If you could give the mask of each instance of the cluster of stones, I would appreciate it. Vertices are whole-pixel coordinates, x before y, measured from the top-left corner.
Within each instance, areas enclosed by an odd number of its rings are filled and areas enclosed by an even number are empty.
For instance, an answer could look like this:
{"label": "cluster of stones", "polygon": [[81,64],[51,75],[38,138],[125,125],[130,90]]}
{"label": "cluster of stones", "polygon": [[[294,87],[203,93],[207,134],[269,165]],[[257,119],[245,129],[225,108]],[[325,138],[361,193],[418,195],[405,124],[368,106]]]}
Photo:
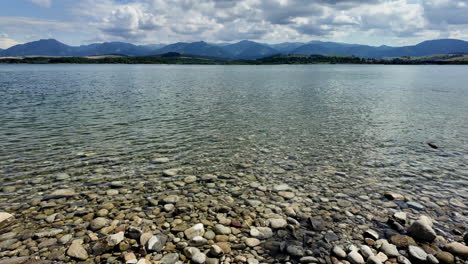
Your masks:
{"label": "cluster of stones", "polygon": [[[461,253],[466,247],[463,241],[447,243],[437,235],[430,241],[419,238],[418,234],[435,234],[431,221],[425,218],[412,222],[406,212],[397,212],[387,221],[388,209],[393,210],[403,204],[407,212],[415,213],[430,202],[419,202],[392,194],[359,195],[337,192],[329,186],[322,187],[320,179],[296,177],[283,168],[274,168],[268,177],[253,177],[252,164],[238,164],[239,171],[235,173],[202,174],[191,168],[170,168],[163,170],[161,175],[138,179],[106,181],[103,185],[88,184],[78,187],[62,189],[45,186],[28,200],[12,199],[6,213],[0,214],[0,264],[24,263],[29,260],[65,263],[81,262],[94,263],[164,263],[307,263],[328,264],[336,262],[375,263],[417,262],[413,255],[418,254],[427,261],[446,263],[466,263],[466,256]],[[76,182],[69,174],[58,174],[53,186],[72,185]],[[342,189],[349,187],[345,173],[332,172],[337,182],[333,188]],[[379,239],[377,232],[369,231],[362,234],[374,222],[384,228],[386,240]],[[364,239],[364,246],[348,247],[346,251],[332,245],[346,245]],[[452,201],[451,206],[466,209],[464,202]],[[153,161],[160,164],[170,162],[168,158],[158,158]],[[417,223],[423,223],[428,232],[420,232]],[[452,262],[443,259],[444,255],[454,257]],[[407,246],[400,245],[405,238],[409,241]],[[15,190],[2,188],[8,193]],[[390,227],[397,231],[388,233]],[[423,250],[429,257],[423,255],[419,248]],[[426,246],[435,247],[431,252]],[[104,181],[102,175],[98,175],[99,180]]]}
{"label": "cluster of stones", "polygon": [[[388,222],[398,231],[407,234],[395,234],[391,236],[389,240],[385,239],[380,239],[379,233],[371,229],[367,230],[364,234],[365,239],[361,245],[356,245],[352,244],[345,248],[336,244],[332,249],[332,263],[355,264],[391,264],[395,263],[406,264],[416,263],[441,264],[465,263],[468,258],[468,246],[458,242],[452,242],[448,243],[443,237],[437,235],[433,228],[433,223],[432,219],[426,216],[421,216],[416,221],[412,221],[410,225],[406,228],[408,222],[406,213],[402,212],[396,212]],[[465,243],[468,242],[468,233],[464,236]]]}

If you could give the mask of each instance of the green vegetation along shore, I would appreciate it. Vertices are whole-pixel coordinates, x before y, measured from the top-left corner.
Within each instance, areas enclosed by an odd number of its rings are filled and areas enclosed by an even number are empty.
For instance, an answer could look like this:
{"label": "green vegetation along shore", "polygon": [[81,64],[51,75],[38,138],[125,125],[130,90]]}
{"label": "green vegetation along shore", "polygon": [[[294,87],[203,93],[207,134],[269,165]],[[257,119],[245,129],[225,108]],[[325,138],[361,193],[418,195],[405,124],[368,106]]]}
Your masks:
{"label": "green vegetation along shore", "polygon": [[353,56],[304,55],[276,55],[254,60],[230,60],[211,57],[184,55],[177,53],[169,53],[158,56],[125,56],[115,55],[92,57],[19,57],[1,58],[0,63],[13,64],[187,64],[222,65],[269,65],[292,64],[390,64],[417,65],[426,64],[449,65],[468,65],[468,55],[464,54],[447,54],[418,57],[405,57],[386,59],[375,59],[361,58]]}

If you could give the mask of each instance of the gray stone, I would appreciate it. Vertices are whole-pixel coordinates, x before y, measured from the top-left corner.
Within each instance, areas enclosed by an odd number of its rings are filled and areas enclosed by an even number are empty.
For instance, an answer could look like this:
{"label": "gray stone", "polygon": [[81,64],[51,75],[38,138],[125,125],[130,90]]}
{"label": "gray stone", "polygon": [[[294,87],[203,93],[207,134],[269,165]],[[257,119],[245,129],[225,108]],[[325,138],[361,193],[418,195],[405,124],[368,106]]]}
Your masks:
{"label": "gray stone", "polygon": [[261,243],[259,239],[255,238],[246,238],[245,240],[245,244],[250,247],[254,247],[259,245]]}
{"label": "gray stone", "polygon": [[427,257],[427,254],[422,248],[415,246],[410,245],[408,248],[409,253],[410,257],[418,261],[426,261]]}
{"label": "gray stone", "polygon": [[170,162],[170,159],[166,157],[158,157],[160,158],[155,158],[154,157],[153,162],[158,163],[166,163]]}
{"label": "gray stone", "polygon": [[313,263],[317,263],[319,262],[318,259],[312,256],[306,256],[301,258],[300,259],[300,263],[304,264]]}
{"label": "gray stone", "polygon": [[192,256],[191,261],[192,259],[193,263],[197,264],[201,264],[205,263],[206,259],[206,255],[200,252],[196,253]]}
{"label": "gray stone", "polygon": [[407,213],[403,212],[397,212],[393,215],[395,219],[399,222],[403,224],[405,224],[407,219]]}
{"label": "gray stone", "polygon": [[162,259],[160,260],[161,264],[175,264],[179,259],[179,254],[175,253],[172,253],[164,255]]}
{"label": "gray stone", "polygon": [[385,253],[380,252],[376,255],[376,259],[377,257],[381,262],[385,262],[388,258],[387,255],[383,254]]}
{"label": "gray stone", "polygon": [[299,257],[299,258],[303,256],[304,255],[304,251],[302,247],[293,245],[291,245],[287,247],[286,250],[288,254],[294,257]]}
{"label": "gray stone", "polygon": [[273,237],[273,230],[268,227],[251,227],[250,234],[253,237],[260,239],[267,239]]}
{"label": "gray stone", "polygon": [[26,257],[13,257],[5,259],[0,260],[0,264],[21,264],[26,262],[31,258],[28,256],[24,256]]}
{"label": "gray stone", "polygon": [[370,247],[366,245],[361,245],[360,248],[361,255],[366,259],[369,258],[369,257],[374,255]]}
{"label": "gray stone", "polygon": [[63,232],[63,229],[52,229],[48,230],[40,232],[34,234],[35,236],[35,237],[39,238],[46,237],[50,237],[55,236]]}
{"label": "gray stone", "polygon": [[204,245],[208,243],[207,239],[204,238],[200,236],[198,236],[194,237],[194,238],[190,240],[190,245],[199,247]]}
{"label": "gray stone", "polygon": [[174,204],[178,202],[180,199],[180,197],[176,195],[170,195],[168,196],[164,198],[163,197],[163,202],[166,203]]}
{"label": "gray stone", "polygon": [[400,255],[399,257],[398,255],[397,261],[402,264],[411,264],[411,261],[409,260],[405,257]]}
{"label": "gray stone", "polygon": [[418,210],[420,210],[424,209],[424,206],[421,204],[414,201],[409,201],[411,202],[407,202],[408,207],[411,208]]}
{"label": "gray stone", "polygon": [[349,253],[347,257],[348,261],[353,264],[364,264],[365,262],[363,258],[358,252],[354,250]]}
{"label": "gray stone", "polygon": [[339,246],[336,246],[336,245],[332,248],[332,252],[336,257],[341,258],[343,259],[347,257],[347,255],[345,251]]}
{"label": "gray stone", "polygon": [[217,245],[212,245],[210,248],[210,255],[215,256],[213,257],[218,257],[222,255],[223,255],[223,250]]}
{"label": "gray stone", "polygon": [[184,254],[186,257],[191,259],[195,254],[200,253],[200,250],[198,248],[194,247],[185,247],[183,250]]}
{"label": "gray stone", "polygon": [[374,240],[378,240],[379,238],[379,234],[375,231],[371,229],[369,229],[364,232],[364,237],[368,237]]}
{"label": "gray stone", "polygon": [[277,192],[282,191],[286,191],[290,189],[290,187],[286,184],[281,184],[273,186],[273,191]]}
{"label": "gray stone", "polygon": [[385,241],[380,248],[380,252],[381,251],[386,255],[390,257],[396,257],[400,255],[396,246],[392,244],[390,244],[386,241]]}
{"label": "gray stone", "polygon": [[432,228],[432,223],[430,222],[430,218],[426,217],[420,217],[420,219],[419,219],[412,224],[408,229],[408,234],[415,239],[421,241],[427,242],[431,242],[436,238],[436,234],[434,230]]}
{"label": "gray stone", "polygon": [[368,258],[366,263],[369,264],[380,264],[384,263],[377,257],[375,256],[371,256]]}
{"label": "gray stone", "polygon": [[281,218],[277,218],[275,219],[270,219],[268,220],[270,223],[271,228],[276,229],[278,229],[283,228],[287,226],[287,221]]}
{"label": "gray stone", "polygon": [[43,200],[58,199],[62,198],[66,198],[71,197],[76,195],[75,191],[72,189],[60,189],[53,191],[51,194],[43,198]]}
{"label": "gray stone", "polygon": [[428,254],[427,256],[427,260],[426,258],[427,262],[429,262],[431,264],[439,264],[439,260],[433,255],[432,254]]}
{"label": "gray stone", "polygon": [[74,237],[70,234],[65,234],[67,235],[63,235],[59,240],[60,243],[62,244],[66,244]]}
{"label": "gray stone", "polygon": [[147,248],[150,252],[151,251],[161,252],[165,245],[167,241],[168,236],[161,234],[157,234],[159,235],[155,235],[150,238],[147,243]]}
{"label": "gray stone", "polygon": [[99,217],[92,220],[90,226],[91,230],[95,231],[100,229],[104,227],[109,224],[109,219],[107,219],[103,217]]}
{"label": "gray stone", "polygon": [[184,233],[188,240],[192,239],[197,236],[203,236],[205,232],[204,225],[201,223],[199,223],[189,228],[184,231]]}
{"label": "gray stone", "polygon": [[88,259],[88,254],[87,252],[82,245],[83,244],[83,240],[79,239],[73,241],[67,251],[67,255],[71,257],[76,258],[81,260],[85,260]]}
{"label": "gray stone", "polygon": [[124,232],[119,232],[116,234],[111,235],[106,238],[108,246],[113,247],[117,245],[124,240]]}
{"label": "gray stone", "polygon": [[231,228],[225,226],[220,224],[216,224],[214,228],[214,232],[219,235],[227,235],[231,234]]}
{"label": "gray stone", "polygon": [[176,176],[178,173],[180,169],[167,169],[163,171],[163,175],[168,176]]}

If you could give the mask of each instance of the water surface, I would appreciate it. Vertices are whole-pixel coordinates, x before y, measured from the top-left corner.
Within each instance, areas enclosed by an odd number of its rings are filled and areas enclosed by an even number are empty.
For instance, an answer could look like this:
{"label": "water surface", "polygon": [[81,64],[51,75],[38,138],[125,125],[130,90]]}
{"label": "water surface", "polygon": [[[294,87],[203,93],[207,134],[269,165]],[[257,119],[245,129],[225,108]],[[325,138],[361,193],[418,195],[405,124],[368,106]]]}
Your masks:
{"label": "water surface", "polygon": [[[0,65],[0,182],[2,186],[23,186],[0,201],[0,208],[25,196],[34,197],[36,189],[43,191],[50,186],[63,185],[52,180],[54,175],[65,172],[75,179],[70,185],[105,184],[111,179],[140,179],[149,175],[159,175],[163,169],[177,167],[193,167],[200,173],[235,174],[249,166],[248,173],[266,181],[270,179],[308,188],[322,196],[343,193],[352,200],[366,194],[371,196],[388,191],[403,192],[416,200],[435,203],[453,198],[460,201],[468,199],[468,67],[462,66],[313,65],[295,66],[179,66],[154,65]],[[155,157],[168,157],[172,162],[158,165],[152,161]],[[435,143],[440,149],[429,148],[427,142]],[[96,153],[85,157],[84,153]]]}

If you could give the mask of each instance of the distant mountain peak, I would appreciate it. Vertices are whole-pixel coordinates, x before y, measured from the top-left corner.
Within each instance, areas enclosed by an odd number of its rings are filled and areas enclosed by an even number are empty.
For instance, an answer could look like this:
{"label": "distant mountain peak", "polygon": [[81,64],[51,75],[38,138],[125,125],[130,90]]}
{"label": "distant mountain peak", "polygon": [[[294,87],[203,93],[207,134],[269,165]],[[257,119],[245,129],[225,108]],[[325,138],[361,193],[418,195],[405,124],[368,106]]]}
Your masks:
{"label": "distant mountain peak", "polygon": [[150,45],[138,45],[122,42],[108,42],[77,46],[77,47],[67,45],[52,38],[39,40],[14,46],[0,51],[0,56],[32,56],[36,55],[49,56],[86,56],[110,54],[120,54],[130,56],[144,56],[161,54],[174,52],[179,54],[234,59],[255,59],[278,54],[319,55],[333,55],[354,56],[366,58],[376,58],[410,56],[424,56],[438,54],[461,53],[468,53],[468,42],[456,39],[442,39],[428,40],[412,46],[394,47],[384,45],[380,46],[373,46],[314,40],[307,43],[293,42],[288,42],[276,44],[270,44],[260,43],[248,40],[242,40],[236,43],[222,43],[214,44],[203,41],[191,42],[179,42],[167,45],[158,44]]}

